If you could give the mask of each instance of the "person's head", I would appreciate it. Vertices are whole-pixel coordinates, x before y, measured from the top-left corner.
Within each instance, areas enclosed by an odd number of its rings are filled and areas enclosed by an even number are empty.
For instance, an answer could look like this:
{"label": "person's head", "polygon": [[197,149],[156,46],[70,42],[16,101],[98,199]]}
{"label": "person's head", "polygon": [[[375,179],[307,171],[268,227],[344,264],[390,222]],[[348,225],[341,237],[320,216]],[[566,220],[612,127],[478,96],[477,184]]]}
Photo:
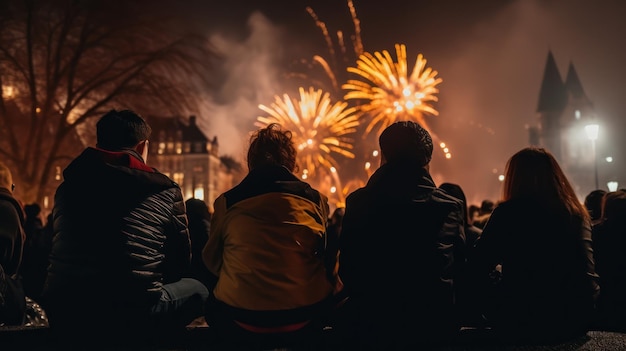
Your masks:
{"label": "person's head", "polygon": [[208,205],[202,200],[195,198],[191,198],[185,201],[187,217],[191,219],[194,218],[203,218],[209,220],[211,219],[211,214]]}
{"label": "person's head", "polygon": [[342,220],[344,215],[345,215],[345,207],[337,207],[333,212],[330,218],[329,223],[330,224],[337,224],[341,223]]}
{"label": "person's head", "polygon": [[587,209],[590,215],[592,220],[600,219],[601,215],[603,198],[607,192],[602,189],[597,189],[592,191],[584,198],[584,205]]}
{"label": "person's head", "polygon": [[468,211],[468,207],[465,193],[464,192],[460,185],[453,183],[445,182],[438,187],[443,190],[450,195],[458,199],[462,202],[462,208],[465,220],[465,222],[469,224],[470,220]]}
{"label": "person's head", "polygon": [[266,127],[258,130],[251,135],[249,149],[247,155],[247,160],[249,171],[264,166],[284,166],[291,172],[296,171],[296,161],[297,151],[294,144],[291,131],[283,130],[280,125],[276,123],[272,123]]}
{"label": "person's head", "polygon": [[41,208],[39,204],[35,203],[31,203],[24,206],[24,211],[27,218],[35,218],[39,216],[41,212]]}
{"label": "person's head", "polygon": [[479,214],[483,215],[492,213],[495,207],[495,203],[491,200],[487,199],[484,199],[481,203],[479,210]]}
{"label": "person's head", "polygon": [[13,180],[12,175],[10,170],[4,163],[0,162],[0,188],[4,188],[7,189],[12,192],[13,190]]}
{"label": "person's head", "polygon": [[131,110],[111,110],[100,118],[96,125],[97,133],[97,147],[109,151],[114,151],[135,150],[147,161],[148,142],[151,134],[151,128],[143,118],[138,114]]}
{"label": "person's head", "polygon": [[618,219],[623,221],[626,220],[624,216],[626,212],[626,191],[622,190],[618,190],[614,192],[607,192],[604,196],[604,200],[602,206],[601,215],[602,221],[609,220],[613,220]]}
{"label": "person's head", "polygon": [[543,203],[552,204],[560,203],[564,204],[568,211],[588,218],[588,212],[580,202],[569,181],[563,172],[557,161],[551,153],[544,148],[534,147],[526,147],[514,154],[507,162],[505,169],[505,177],[503,187],[502,198],[503,202],[515,198],[532,198],[541,200]]}
{"label": "person's head", "polygon": [[433,147],[432,139],[428,131],[415,122],[409,121],[398,121],[387,127],[381,134],[379,138],[379,143],[382,155],[381,159],[381,163],[391,163],[412,164],[420,167],[424,167],[428,165],[432,157]]}

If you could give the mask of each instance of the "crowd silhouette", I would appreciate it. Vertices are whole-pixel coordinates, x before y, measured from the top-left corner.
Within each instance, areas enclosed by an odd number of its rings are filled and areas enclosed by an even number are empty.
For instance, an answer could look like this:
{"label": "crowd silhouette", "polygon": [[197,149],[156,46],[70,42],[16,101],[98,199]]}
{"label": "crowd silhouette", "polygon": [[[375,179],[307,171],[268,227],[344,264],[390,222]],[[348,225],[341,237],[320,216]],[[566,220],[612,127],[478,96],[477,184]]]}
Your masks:
{"label": "crowd silhouette", "polygon": [[[192,198],[184,201],[179,185],[149,165],[147,151],[151,128],[139,114],[129,110],[113,110],[103,115],[96,126],[97,146],[86,148],[63,172],[64,179],[57,190],[52,212],[43,220],[39,203],[23,204],[13,196],[12,172],[0,162],[0,327],[28,325],[28,309],[40,306],[51,335],[50,349],[93,348],[94,342],[113,349],[149,347],[186,337],[190,324],[213,330],[212,349],[256,349],[409,350],[476,342],[531,345],[560,343],[577,338],[591,330],[626,331],[626,188],[610,192],[595,188],[581,203],[555,157],[545,148],[525,147],[508,159],[501,198],[483,200],[479,205],[467,203],[466,190],[456,183],[435,184],[430,174],[433,146],[430,134],[416,122],[400,121],[389,125],[380,136],[381,164],[364,186],[348,195],[344,206],[329,214],[328,198],[295,175],[297,151],[290,131],[274,123],[252,134],[247,154],[248,174],[240,183],[219,196],[210,209],[205,201]],[[133,341],[118,343],[123,335]]]}

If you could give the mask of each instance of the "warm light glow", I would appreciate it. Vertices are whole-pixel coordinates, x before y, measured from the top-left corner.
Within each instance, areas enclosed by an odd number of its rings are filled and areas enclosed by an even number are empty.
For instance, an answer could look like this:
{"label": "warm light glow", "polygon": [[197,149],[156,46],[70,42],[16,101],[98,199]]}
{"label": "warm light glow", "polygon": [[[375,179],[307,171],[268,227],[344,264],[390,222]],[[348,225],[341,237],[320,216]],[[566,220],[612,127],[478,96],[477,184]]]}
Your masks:
{"label": "warm light glow", "polygon": [[503,180],[504,182],[505,176],[503,175],[499,175],[498,178],[498,180],[502,182]]}
{"label": "warm light glow", "polygon": [[607,163],[612,163],[613,161],[613,157],[609,156],[608,155],[605,159]]}
{"label": "warm light glow", "polygon": [[599,125],[597,124],[590,124],[585,126],[585,131],[587,136],[589,140],[594,141],[598,139],[599,129]]}
{"label": "warm light glow", "polygon": [[378,125],[378,134],[392,123],[403,119],[412,118],[423,127],[430,131],[424,119],[424,114],[439,115],[430,103],[438,101],[436,94],[440,91],[436,86],[441,83],[442,79],[436,77],[438,72],[426,67],[426,61],[422,54],[418,55],[412,71],[409,76],[405,44],[395,44],[397,62],[395,62],[387,50],[372,53],[366,52],[359,56],[356,67],[347,67],[348,72],[358,75],[359,79],[350,79],[341,87],[349,92],[344,95],[344,100],[353,100],[364,101],[358,105],[359,111],[371,119],[366,129],[366,133],[371,132]]}
{"label": "warm light glow", "polygon": [[332,194],[336,193],[336,187],[334,186],[333,185],[330,189],[330,191]]}
{"label": "warm light glow", "polygon": [[449,159],[453,156],[449,153],[446,153],[445,155],[446,159]]}
{"label": "warm light glow", "polygon": [[204,200],[204,190],[202,186],[203,185],[200,185],[194,189],[194,198],[202,200]]}
{"label": "warm light glow", "polygon": [[445,142],[442,142],[439,144],[442,149],[445,148],[446,148],[446,146]]}
{"label": "warm light glow", "polygon": [[298,149],[298,164],[308,170],[310,175],[314,176],[317,168],[321,166],[328,168],[338,165],[333,155],[338,155],[349,158],[354,158],[352,140],[348,135],[355,132],[359,123],[355,108],[348,107],[348,103],[343,101],[332,104],[329,93],[325,93],[320,89],[309,88],[308,92],[300,86],[299,91],[299,99],[292,99],[285,93],[282,98],[275,95],[275,101],[269,106],[262,105],[258,107],[269,115],[267,116],[259,116],[255,124],[259,127],[265,127],[271,123],[279,123],[283,128],[292,132],[293,140]]}
{"label": "warm light glow", "polygon": [[371,163],[370,162],[366,162],[365,165],[365,170],[369,170],[371,166]]}
{"label": "warm light glow", "polygon": [[331,167],[330,170],[332,173],[336,173],[336,168],[335,167]]}
{"label": "warm light glow", "polygon": [[374,150],[372,153],[373,158],[374,157],[377,157],[379,155],[379,151],[378,150]]}
{"label": "warm light glow", "polygon": [[10,99],[14,97],[16,93],[16,89],[12,86],[2,86],[2,97],[7,98],[5,99]]}
{"label": "warm light glow", "polygon": [[612,192],[617,191],[619,182],[615,181],[609,181],[607,184],[608,189]]}

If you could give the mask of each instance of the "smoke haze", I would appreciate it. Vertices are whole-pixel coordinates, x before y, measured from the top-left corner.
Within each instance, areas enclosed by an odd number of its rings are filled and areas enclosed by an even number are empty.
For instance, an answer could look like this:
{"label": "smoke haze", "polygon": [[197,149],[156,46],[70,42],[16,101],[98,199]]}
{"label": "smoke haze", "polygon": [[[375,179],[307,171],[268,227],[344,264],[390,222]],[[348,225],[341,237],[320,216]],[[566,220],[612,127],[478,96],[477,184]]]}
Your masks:
{"label": "smoke haze", "polygon": [[[626,53],[623,48],[626,26],[620,17],[624,12],[620,1],[539,0],[457,2],[449,0],[419,6],[407,1],[370,2],[354,0],[366,52],[389,50],[395,58],[394,43],[406,43],[410,68],[419,52],[428,60],[427,66],[437,70],[443,81],[439,86],[438,116],[426,116],[427,121],[438,137],[447,143],[453,156],[448,160],[436,154],[430,167],[436,182],[456,182],[464,188],[470,203],[478,203],[485,198],[498,199],[500,186],[497,176],[502,173],[506,160],[515,152],[528,144],[527,127],[537,124],[536,109],[548,51],[552,50],[563,79],[571,60],[575,67],[586,94],[594,104],[601,127],[598,156],[614,156],[615,162],[600,166],[600,179],[617,178],[622,186],[626,184],[624,142],[618,133],[625,130],[621,115],[625,107],[624,90]],[[198,18],[204,13],[215,20],[210,20],[211,42],[224,57],[220,69],[220,89],[207,95],[208,107],[197,116],[208,135],[218,137],[221,152],[242,160],[256,117],[264,113],[257,106],[274,102],[274,95],[295,94],[295,86],[285,76],[291,68],[289,63],[300,58],[310,59],[313,54],[327,55],[322,34],[306,11],[307,2],[298,0],[285,4],[254,4],[246,2],[226,2],[204,12],[195,7]],[[310,5],[333,34],[340,29],[350,34],[353,29],[347,6],[341,1],[314,1]]]}

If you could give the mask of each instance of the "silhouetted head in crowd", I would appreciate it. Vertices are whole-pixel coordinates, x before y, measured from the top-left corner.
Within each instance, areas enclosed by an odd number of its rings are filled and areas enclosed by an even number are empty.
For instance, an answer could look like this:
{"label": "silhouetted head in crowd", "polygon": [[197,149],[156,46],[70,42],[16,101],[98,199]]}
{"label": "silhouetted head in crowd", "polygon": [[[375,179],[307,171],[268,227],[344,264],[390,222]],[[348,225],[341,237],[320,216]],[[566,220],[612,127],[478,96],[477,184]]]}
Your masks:
{"label": "silhouetted head in crowd", "polygon": [[604,195],[604,199],[602,208],[601,213],[601,221],[608,221],[606,220],[615,221],[617,220],[622,221],[626,221],[626,190],[621,189],[614,192],[609,192]]}
{"label": "silhouetted head in crowd", "polygon": [[450,195],[462,201],[462,209],[466,224],[471,224],[468,211],[468,207],[465,193],[464,192],[460,185],[453,183],[445,182],[438,187],[443,190]]}
{"label": "silhouetted head in crowd", "polygon": [[31,203],[33,204],[28,204],[24,206],[24,211],[27,219],[28,218],[35,218],[39,216],[41,212],[41,208],[39,204],[35,203]]}
{"label": "silhouetted head in crowd", "polygon": [[551,153],[544,148],[526,147],[515,154],[507,161],[503,188],[502,201],[521,198],[531,198],[549,206],[558,207],[564,206],[568,212],[589,219],[589,215],[584,205],[580,202],[569,181],[563,172],[557,161]]}
{"label": "silhouetted head in crowd", "polygon": [[141,116],[130,110],[111,110],[100,118],[96,125],[97,133],[97,147],[104,150],[118,152],[116,151],[134,150],[140,154],[145,162],[147,159],[148,143],[151,133],[151,128]]}
{"label": "silhouetted head in crowd", "polygon": [[211,215],[208,205],[202,200],[195,198],[191,198],[185,201],[186,207],[186,211],[188,218],[193,219],[198,218],[202,218],[206,219],[210,221]]}
{"label": "silhouetted head in crowd", "polygon": [[276,123],[272,123],[266,127],[254,132],[250,140],[250,144],[247,156],[248,167],[250,171],[257,168],[265,166],[284,166],[291,172],[296,172],[296,161],[297,151],[293,142],[291,131],[283,130],[280,125]]}
{"label": "silhouetted head in crowd", "polygon": [[494,209],[495,205],[496,204],[492,201],[488,199],[486,199],[481,202],[481,205],[479,209],[479,212],[481,215],[488,214],[492,213]]}
{"label": "silhouetted head in crowd", "polygon": [[382,155],[381,159],[381,163],[398,164],[410,164],[422,167],[427,167],[430,162],[432,157],[433,147],[432,139],[428,131],[415,122],[409,121],[400,121],[392,124],[385,129],[381,134],[379,138],[379,143]]}
{"label": "silhouetted head in crowd", "polygon": [[596,221],[600,219],[602,214],[602,205],[604,196],[607,192],[602,189],[597,189],[592,191],[584,198],[584,205],[587,209],[589,213],[592,220]]}

